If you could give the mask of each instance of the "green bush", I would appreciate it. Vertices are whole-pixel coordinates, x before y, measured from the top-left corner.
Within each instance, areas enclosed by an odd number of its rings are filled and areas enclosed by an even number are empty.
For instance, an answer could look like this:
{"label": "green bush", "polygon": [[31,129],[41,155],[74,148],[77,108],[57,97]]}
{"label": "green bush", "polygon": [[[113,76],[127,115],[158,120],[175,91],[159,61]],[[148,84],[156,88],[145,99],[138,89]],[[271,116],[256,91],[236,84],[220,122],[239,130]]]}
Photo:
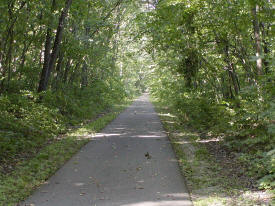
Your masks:
{"label": "green bush", "polygon": [[258,93],[259,88],[252,86],[243,89],[237,97],[228,100],[222,99],[215,100],[212,94],[204,94],[190,90],[184,90],[180,81],[170,83],[169,87],[151,88],[154,96],[167,105],[172,107],[177,113],[182,125],[187,125],[191,127],[197,132],[201,133],[200,138],[224,137],[222,143],[227,149],[233,153],[237,153],[241,162],[246,166],[246,173],[257,179],[260,187],[264,189],[274,189],[275,175],[275,158],[274,154],[275,142],[275,128],[274,124],[275,110],[274,96],[270,95],[270,92],[263,96]]}
{"label": "green bush", "polygon": [[34,98],[30,91],[27,95],[26,92],[19,92],[21,93],[11,95],[1,96],[0,101],[0,159],[4,157],[8,157],[12,158],[16,154],[23,152],[25,153],[32,150],[36,146],[40,146],[44,143],[46,139],[55,134],[58,134],[65,127],[62,127],[63,120],[64,118],[55,110],[48,108],[41,104],[36,103],[36,98]]}
{"label": "green bush", "polygon": [[114,104],[125,99],[126,94],[119,83],[115,81],[111,82],[96,81],[91,86],[81,89],[73,86],[69,89],[65,89],[56,91],[55,92],[49,91],[38,94],[34,92],[23,90],[16,93],[8,93],[0,96],[0,161],[10,160],[20,158],[22,153],[30,155],[36,152],[41,147],[57,135],[64,132],[68,126],[81,124],[84,120],[93,118],[95,115]]}
{"label": "green bush", "polygon": [[174,102],[174,107],[178,110],[179,116],[182,121],[187,123],[195,129],[200,132],[210,131],[215,133],[222,132],[226,131],[230,127],[229,120],[231,115],[229,109],[224,105],[219,105],[211,101],[210,99],[191,94],[184,94],[179,97],[181,98],[176,98]]}

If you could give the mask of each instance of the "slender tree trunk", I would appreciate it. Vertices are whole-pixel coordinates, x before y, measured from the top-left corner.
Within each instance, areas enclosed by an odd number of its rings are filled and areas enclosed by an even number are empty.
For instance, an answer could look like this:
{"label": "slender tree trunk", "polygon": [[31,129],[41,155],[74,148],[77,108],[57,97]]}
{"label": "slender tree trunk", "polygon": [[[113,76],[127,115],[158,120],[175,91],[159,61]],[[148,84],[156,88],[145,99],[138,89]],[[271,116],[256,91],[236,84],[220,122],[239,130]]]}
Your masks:
{"label": "slender tree trunk", "polygon": [[[44,59],[44,64],[39,85],[38,92],[41,92],[47,90],[47,88],[51,73],[55,64],[59,50],[60,44],[62,39],[62,35],[63,33],[65,20],[68,13],[70,7],[72,3],[72,0],[66,0],[65,6],[62,12],[61,13],[57,30],[53,47],[52,52],[49,56],[49,52],[47,58],[49,59]],[[50,37],[48,37],[48,33],[47,31],[47,36],[45,50],[45,52],[48,51],[47,49],[51,48],[50,41]],[[51,33],[50,28],[48,28],[49,32]],[[49,41],[50,42],[47,42],[48,39]]]}
{"label": "slender tree trunk", "polygon": [[268,25],[266,29],[265,26],[263,22],[261,22],[260,25],[260,27],[262,31],[262,39],[263,47],[264,57],[263,61],[264,69],[266,74],[269,73],[269,64],[267,60],[267,58],[270,52],[268,45],[269,47],[269,45],[266,39],[266,37],[268,34],[268,30],[269,26]]}
{"label": "slender tree trunk", "polygon": [[[52,36],[51,38],[52,32],[52,20],[51,18],[47,29],[46,36],[45,44],[44,55],[44,59],[43,66],[41,74],[40,79],[38,90],[38,92],[41,92],[46,90],[46,76],[48,72],[47,72],[49,68],[50,54],[51,48]],[[52,2],[51,11],[54,12],[56,4],[56,0],[52,0]]]}
{"label": "slender tree trunk", "polygon": [[21,78],[21,74],[25,64],[26,54],[29,44],[28,46],[26,41],[25,40],[23,50],[20,58],[19,71],[19,75],[18,80],[22,79]]}
{"label": "slender tree trunk", "polygon": [[234,89],[236,95],[238,95],[240,88],[239,82],[237,76],[237,74],[235,73],[233,65],[232,64],[228,71],[229,73],[230,78],[231,78]]}
{"label": "slender tree trunk", "polygon": [[230,99],[234,99],[235,97],[232,89],[231,82],[232,80],[231,79],[229,69],[228,71],[228,76],[229,74],[228,82],[228,86],[230,94]]}
{"label": "slender tree trunk", "polygon": [[49,64],[48,73],[46,76],[46,88],[50,77],[51,71],[53,70],[57,57],[59,51],[60,45],[62,38],[65,22],[65,20],[72,2],[72,0],[67,0],[65,6],[64,10],[63,10],[59,19],[59,22],[56,34],[55,41],[53,47],[53,51],[52,51]]}
{"label": "slender tree trunk", "polygon": [[69,80],[69,83],[72,87],[76,74],[78,69],[81,65],[80,62],[77,62],[72,72],[71,73]]}
{"label": "slender tree trunk", "polygon": [[[231,97],[234,98],[234,96],[239,94],[240,87],[237,75],[235,71],[234,65],[231,60],[230,58],[229,49],[229,44],[228,40],[223,40],[224,44],[224,56],[225,54],[224,61],[225,61],[227,65],[226,70],[227,68],[228,74],[230,79],[229,80]],[[234,89],[235,95],[234,94],[233,95],[233,90],[231,89],[231,85],[232,85]]]}
{"label": "slender tree trunk", "polygon": [[14,36],[14,32],[12,29],[10,32],[10,38],[8,52],[7,51],[7,56],[5,64],[7,67],[8,76],[7,81],[7,88],[9,88],[9,85],[11,77],[11,66],[12,54],[13,46]]}
{"label": "slender tree trunk", "polygon": [[258,17],[257,15],[259,11],[259,5],[257,4],[252,8],[253,24],[254,36],[255,40],[256,58],[257,58],[256,63],[257,73],[258,75],[262,75],[263,73],[262,59],[261,54],[262,54],[261,47],[260,28]]}
{"label": "slender tree trunk", "polygon": [[14,28],[16,21],[17,23],[18,16],[18,12],[22,9],[23,9],[26,3],[26,1],[21,1],[19,8],[15,11],[14,12],[15,6],[15,1],[9,1],[8,5],[9,23],[7,27],[7,32],[6,37],[3,41],[3,51],[5,51],[1,53],[1,57],[2,70],[1,74],[3,78],[4,79],[0,79],[0,92],[6,89],[4,85],[4,83],[6,79],[6,74],[8,75],[7,80],[7,88],[9,87],[9,83],[11,78],[11,65],[13,49],[14,39]]}
{"label": "slender tree trunk", "polygon": [[66,84],[68,77],[69,72],[71,65],[71,61],[72,60],[68,59],[66,64],[64,73],[63,78],[63,83]]}
{"label": "slender tree trunk", "polygon": [[[42,44],[40,49],[39,56],[39,68],[43,67],[42,66],[42,62],[43,50],[43,46]],[[42,21],[43,15],[42,9],[40,12],[39,20]],[[39,34],[41,34],[43,29],[43,27],[41,26],[39,26]]]}
{"label": "slender tree trunk", "polygon": [[9,83],[10,75],[10,68],[11,64],[10,64],[12,56],[12,52],[14,33],[14,27],[16,20],[16,19],[14,16],[14,12],[13,12],[15,1],[11,1],[10,3],[9,1],[8,7],[9,23],[7,27],[7,32],[6,37],[4,40],[3,50],[4,50],[3,56],[2,75],[3,80],[2,78],[0,85],[0,91],[4,91],[6,89],[4,84],[5,84],[6,79],[6,75],[8,72],[8,81]]}
{"label": "slender tree trunk", "polygon": [[246,50],[244,46],[241,44],[243,43],[238,41],[237,43],[239,46],[239,48],[235,47],[235,49],[234,56],[237,57],[240,63],[243,67],[244,68],[247,82],[251,83],[255,82],[252,80],[255,80],[255,74],[251,68],[251,65],[249,63],[249,58],[248,60],[249,55],[248,55]]}
{"label": "slender tree trunk", "polygon": [[62,71],[63,63],[64,56],[64,52],[62,51],[61,51],[60,50],[59,55],[56,68],[55,71],[56,71],[56,75],[54,81],[52,83],[52,87],[56,90],[58,89],[60,81],[62,74],[61,75]]}
{"label": "slender tree trunk", "polygon": [[[28,50],[32,43],[32,39],[28,44],[27,41],[24,41],[24,45],[22,53],[20,59],[20,63],[19,67],[21,71],[22,70],[24,66],[26,58],[26,54]],[[34,31],[33,37],[35,36],[36,32]]]}
{"label": "slender tree trunk", "polygon": [[121,18],[121,11],[120,4],[117,8],[117,25],[115,29],[116,34],[114,38],[113,49],[113,63],[115,63],[117,59],[118,51],[118,39],[120,39],[120,34]]}
{"label": "slender tree trunk", "polygon": [[50,27],[47,29],[46,38],[44,54],[44,59],[43,68],[41,74],[38,90],[38,92],[40,92],[45,91],[47,86],[46,83],[46,76],[48,73],[50,57],[51,41],[51,35],[52,31]]}
{"label": "slender tree trunk", "polygon": [[85,59],[82,67],[82,75],[81,84],[81,88],[85,88],[88,84],[88,80],[87,75],[88,77],[87,70],[87,63],[85,61]]}

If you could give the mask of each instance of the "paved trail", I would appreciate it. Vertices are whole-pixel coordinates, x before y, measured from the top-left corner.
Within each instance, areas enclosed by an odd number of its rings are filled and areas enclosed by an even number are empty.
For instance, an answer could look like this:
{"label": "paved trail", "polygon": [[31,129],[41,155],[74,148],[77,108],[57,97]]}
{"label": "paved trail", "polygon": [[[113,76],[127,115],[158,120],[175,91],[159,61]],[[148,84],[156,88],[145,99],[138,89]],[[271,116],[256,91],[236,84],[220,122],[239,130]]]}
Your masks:
{"label": "paved trail", "polygon": [[57,172],[49,181],[40,188],[25,202],[20,205],[45,206],[188,206],[192,205],[182,177],[179,170],[173,151],[167,137],[164,132],[159,119],[148,99],[148,95],[144,95],[139,98],[127,109],[122,113],[110,124]]}

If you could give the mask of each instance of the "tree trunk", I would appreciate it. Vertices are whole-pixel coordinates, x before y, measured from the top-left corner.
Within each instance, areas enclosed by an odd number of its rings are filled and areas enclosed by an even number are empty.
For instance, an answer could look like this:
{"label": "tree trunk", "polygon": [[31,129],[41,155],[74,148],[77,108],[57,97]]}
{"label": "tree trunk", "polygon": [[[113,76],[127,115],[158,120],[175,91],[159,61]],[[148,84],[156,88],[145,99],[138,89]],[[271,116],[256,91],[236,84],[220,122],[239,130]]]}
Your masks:
{"label": "tree trunk", "polygon": [[252,8],[253,24],[254,36],[255,40],[256,58],[257,58],[256,63],[257,73],[258,75],[262,75],[263,73],[262,63],[262,59],[261,54],[262,54],[261,50],[261,46],[260,29],[259,21],[257,15],[257,14],[259,11],[259,5],[257,4]]}
{"label": "tree trunk", "polygon": [[[47,31],[47,35],[45,50],[45,55],[47,55],[48,59],[45,58],[44,60],[44,64],[39,85],[38,92],[46,91],[47,89],[48,83],[50,78],[51,72],[55,64],[57,57],[61,41],[64,28],[64,23],[70,7],[72,3],[72,0],[66,0],[65,7],[62,12],[59,19],[59,22],[57,30],[53,47],[52,52],[49,56],[49,54],[46,54],[47,49],[51,48],[50,39],[50,37],[48,37],[48,33]],[[48,28],[48,32],[49,31],[52,29]],[[50,41],[48,42],[47,41],[48,39]]]}
{"label": "tree trunk", "polygon": [[71,65],[71,61],[72,60],[68,59],[66,64],[64,73],[63,78],[63,83],[66,84],[69,72],[69,70]]}
{"label": "tree trunk", "polygon": [[[51,25],[52,27],[52,20],[51,18],[47,29],[46,36],[45,46],[44,55],[44,59],[43,66],[41,74],[40,79],[38,90],[38,92],[41,92],[46,90],[46,78],[47,72],[49,68],[50,55],[51,45],[52,38],[51,36],[52,30]],[[57,1],[53,0],[52,1],[51,11],[54,12],[55,8],[56,2]]]}
{"label": "tree trunk", "polygon": [[63,61],[64,57],[64,53],[65,52],[61,51],[60,50],[59,55],[55,71],[56,71],[55,77],[53,83],[52,81],[52,86],[56,91],[59,87],[59,85],[62,74]]}
{"label": "tree trunk", "polygon": [[[230,58],[229,49],[229,41],[227,40],[223,40],[224,46],[224,56],[225,54],[224,61],[225,61],[227,65],[226,70],[228,71],[230,88],[231,97],[234,98],[234,96],[239,94],[240,87],[237,75],[235,71],[234,65],[231,60]],[[234,89],[235,95],[234,94],[233,95],[233,90],[231,89],[231,85],[232,85]]]}
{"label": "tree trunk", "polygon": [[26,3],[26,1],[21,1],[19,8],[15,11],[14,12],[15,5],[15,1],[10,1],[8,4],[9,25],[7,27],[7,31],[6,38],[3,39],[3,52],[1,53],[1,57],[0,57],[2,65],[2,70],[1,74],[3,78],[1,79],[0,80],[0,92],[4,90],[5,90],[4,85],[6,74],[8,74],[8,85],[11,78],[11,65],[13,48],[14,40],[14,27],[18,17],[18,12],[22,9],[23,9]]}
{"label": "tree trunk", "polygon": [[81,88],[85,88],[88,84],[88,80],[87,75],[88,77],[87,67],[87,63],[85,61],[85,59],[82,67],[82,75],[81,84]]}
{"label": "tree trunk", "polygon": [[68,82],[72,87],[73,85],[73,83],[78,69],[81,65],[80,62],[77,62],[73,70],[69,79],[69,82]]}
{"label": "tree trunk", "polygon": [[43,68],[41,74],[38,90],[38,92],[40,92],[45,91],[47,86],[46,83],[46,75],[48,74],[49,64],[50,57],[51,41],[51,35],[52,31],[50,27],[47,30],[45,46],[44,55],[44,59]]}
{"label": "tree trunk", "polygon": [[266,29],[264,23],[261,22],[260,25],[260,27],[262,31],[262,39],[263,47],[264,57],[263,62],[265,73],[268,74],[269,72],[269,64],[267,60],[268,54],[269,56],[270,51],[268,46],[269,46],[267,39],[266,41],[266,37],[268,34],[268,30],[270,26],[268,25]]}

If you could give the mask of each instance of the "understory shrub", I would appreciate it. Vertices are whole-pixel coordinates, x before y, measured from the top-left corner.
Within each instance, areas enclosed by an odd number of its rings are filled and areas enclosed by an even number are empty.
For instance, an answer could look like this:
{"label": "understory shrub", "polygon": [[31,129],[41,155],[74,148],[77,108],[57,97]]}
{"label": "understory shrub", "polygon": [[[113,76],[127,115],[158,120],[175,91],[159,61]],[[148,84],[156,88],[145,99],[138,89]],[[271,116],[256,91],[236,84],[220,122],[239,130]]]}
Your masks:
{"label": "understory shrub", "polygon": [[59,90],[54,92],[48,91],[40,94],[30,91],[22,90],[16,93],[8,94],[4,94],[0,96],[0,162],[5,162],[9,160],[17,161],[22,157],[33,154],[41,147],[57,135],[64,132],[68,126],[80,124],[84,120],[93,118],[97,114],[105,109],[109,108],[113,104],[123,100],[126,96],[124,90],[119,87],[119,85],[111,87],[106,83],[98,81],[93,84],[89,87],[83,88],[71,88],[67,90]]}
{"label": "understory shrub", "polygon": [[223,146],[236,155],[239,161],[244,164],[247,170],[247,174],[254,178],[258,179],[258,187],[265,189],[274,189],[275,175],[275,128],[274,124],[275,110],[275,104],[272,95],[259,96],[254,87],[248,89],[241,92],[240,96],[235,99],[226,101],[224,100],[215,101],[211,95],[200,94],[197,92],[180,92],[181,88],[173,87],[175,91],[167,90],[163,91],[153,92],[154,96],[174,109],[183,125],[187,125],[202,134],[199,137],[204,139],[216,137],[221,138]]}

